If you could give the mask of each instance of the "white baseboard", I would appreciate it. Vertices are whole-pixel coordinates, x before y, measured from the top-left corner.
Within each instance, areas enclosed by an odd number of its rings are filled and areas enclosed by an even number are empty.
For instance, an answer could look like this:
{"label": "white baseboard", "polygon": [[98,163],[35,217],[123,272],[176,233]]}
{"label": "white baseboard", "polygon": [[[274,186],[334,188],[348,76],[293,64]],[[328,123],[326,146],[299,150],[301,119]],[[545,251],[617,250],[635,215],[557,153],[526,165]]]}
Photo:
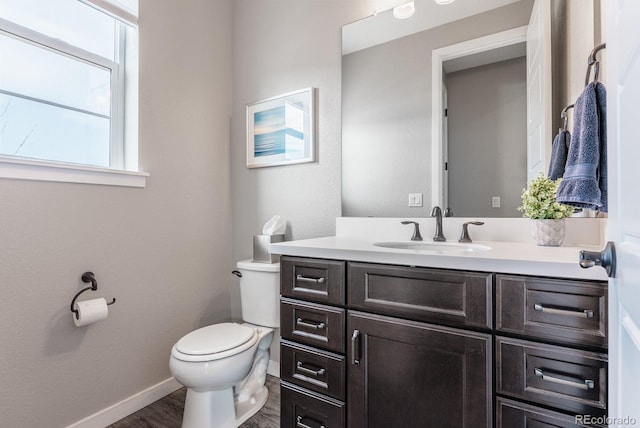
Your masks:
{"label": "white baseboard", "polygon": [[270,360],[267,369],[267,374],[271,375],[275,377],[280,377],[280,373],[279,362],[276,362],[272,360]]}
{"label": "white baseboard", "polygon": [[[139,410],[181,388],[181,384],[171,377],[115,404],[83,419],[68,426],[67,428],[101,428],[112,424]],[[267,374],[280,378],[279,362],[270,360],[267,369]]]}
{"label": "white baseboard", "polygon": [[182,387],[172,376],[165,380],[104,409],[77,422],[67,427],[69,428],[101,428],[110,425],[139,410]]}

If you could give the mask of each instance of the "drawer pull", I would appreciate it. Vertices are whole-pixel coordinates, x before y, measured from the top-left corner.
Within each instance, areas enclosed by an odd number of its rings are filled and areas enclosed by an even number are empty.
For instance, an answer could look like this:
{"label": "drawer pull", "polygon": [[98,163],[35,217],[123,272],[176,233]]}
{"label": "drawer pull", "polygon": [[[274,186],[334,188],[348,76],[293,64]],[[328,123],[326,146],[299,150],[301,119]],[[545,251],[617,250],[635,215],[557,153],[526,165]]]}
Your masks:
{"label": "drawer pull", "polygon": [[296,274],[296,281],[303,282],[308,282],[322,284],[326,281],[324,277],[314,278],[302,276],[303,275],[298,274],[297,276]]}
{"label": "drawer pull", "polygon": [[[299,428],[313,428],[309,425],[305,424],[302,422],[303,418],[302,416],[297,416],[296,421],[296,427]],[[317,421],[311,418],[307,417],[305,418],[315,423],[320,428],[326,428],[325,425],[324,425]]]}
{"label": "drawer pull", "polygon": [[352,364],[356,366],[358,366],[360,362],[360,343],[359,338],[360,334],[359,330],[354,330],[352,336],[351,340],[352,350]]}
{"label": "drawer pull", "polygon": [[325,324],[324,322],[316,323],[307,322],[301,318],[296,318],[296,323],[297,325],[317,330],[320,330],[325,328]]}
{"label": "drawer pull", "polygon": [[593,311],[588,309],[582,310],[576,310],[574,311],[570,310],[566,310],[543,306],[539,304],[534,304],[534,310],[539,311],[546,313],[559,315],[580,317],[583,318],[593,318]]}
{"label": "drawer pull", "polygon": [[326,370],[323,368],[321,368],[317,370],[315,370],[305,367],[304,366],[302,361],[297,361],[296,366],[297,370],[314,376],[321,376],[325,374]]}
{"label": "drawer pull", "polygon": [[544,380],[554,383],[570,386],[583,390],[594,389],[596,383],[592,380],[586,379],[581,382],[576,382],[563,379],[555,377],[545,374],[543,370],[539,368],[534,368],[534,372],[536,376],[540,377]]}

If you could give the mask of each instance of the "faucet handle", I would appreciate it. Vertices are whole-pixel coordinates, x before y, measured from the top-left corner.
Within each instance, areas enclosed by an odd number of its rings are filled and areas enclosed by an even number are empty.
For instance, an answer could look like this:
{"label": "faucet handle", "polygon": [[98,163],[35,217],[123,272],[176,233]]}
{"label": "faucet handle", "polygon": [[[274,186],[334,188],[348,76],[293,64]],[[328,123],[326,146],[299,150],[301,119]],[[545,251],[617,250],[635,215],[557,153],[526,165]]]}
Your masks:
{"label": "faucet handle", "polygon": [[423,239],[420,232],[419,227],[419,223],[412,221],[401,221],[401,224],[405,225],[408,224],[413,224],[414,226],[414,230],[413,234],[411,238],[412,241],[422,241]]}
{"label": "faucet handle", "polygon": [[485,222],[477,221],[470,221],[472,222],[467,222],[463,223],[462,229],[462,233],[458,242],[465,243],[471,243],[472,241],[468,232],[468,225],[483,225],[484,223]]}

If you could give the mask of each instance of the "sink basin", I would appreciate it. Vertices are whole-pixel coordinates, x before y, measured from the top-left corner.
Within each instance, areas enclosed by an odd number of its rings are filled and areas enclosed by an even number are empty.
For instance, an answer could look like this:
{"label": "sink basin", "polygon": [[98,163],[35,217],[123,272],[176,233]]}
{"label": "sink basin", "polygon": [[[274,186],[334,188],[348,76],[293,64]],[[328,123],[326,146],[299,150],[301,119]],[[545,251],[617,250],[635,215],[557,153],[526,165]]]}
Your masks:
{"label": "sink basin", "polygon": [[491,247],[484,245],[469,243],[447,242],[433,242],[411,241],[405,241],[403,242],[380,242],[374,243],[374,246],[385,248],[396,249],[409,250],[421,252],[427,252],[444,254],[453,253],[466,253],[471,252],[486,251],[491,249]]}

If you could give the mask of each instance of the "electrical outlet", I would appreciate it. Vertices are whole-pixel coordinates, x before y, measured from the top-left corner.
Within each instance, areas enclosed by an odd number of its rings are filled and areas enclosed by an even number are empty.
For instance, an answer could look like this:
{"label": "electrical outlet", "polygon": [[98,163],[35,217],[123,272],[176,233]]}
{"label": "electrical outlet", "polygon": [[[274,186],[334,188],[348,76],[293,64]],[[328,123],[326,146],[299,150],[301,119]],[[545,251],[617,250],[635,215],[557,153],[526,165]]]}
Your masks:
{"label": "electrical outlet", "polygon": [[409,207],[421,207],[423,206],[422,197],[422,193],[412,193],[410,194],[409,195]]}
{"label": "electrical outlet", "polygon": [[497,208],[501,207],[501,201],[499,196],[496,196],[492,197],[492,206],[493,208]]}

